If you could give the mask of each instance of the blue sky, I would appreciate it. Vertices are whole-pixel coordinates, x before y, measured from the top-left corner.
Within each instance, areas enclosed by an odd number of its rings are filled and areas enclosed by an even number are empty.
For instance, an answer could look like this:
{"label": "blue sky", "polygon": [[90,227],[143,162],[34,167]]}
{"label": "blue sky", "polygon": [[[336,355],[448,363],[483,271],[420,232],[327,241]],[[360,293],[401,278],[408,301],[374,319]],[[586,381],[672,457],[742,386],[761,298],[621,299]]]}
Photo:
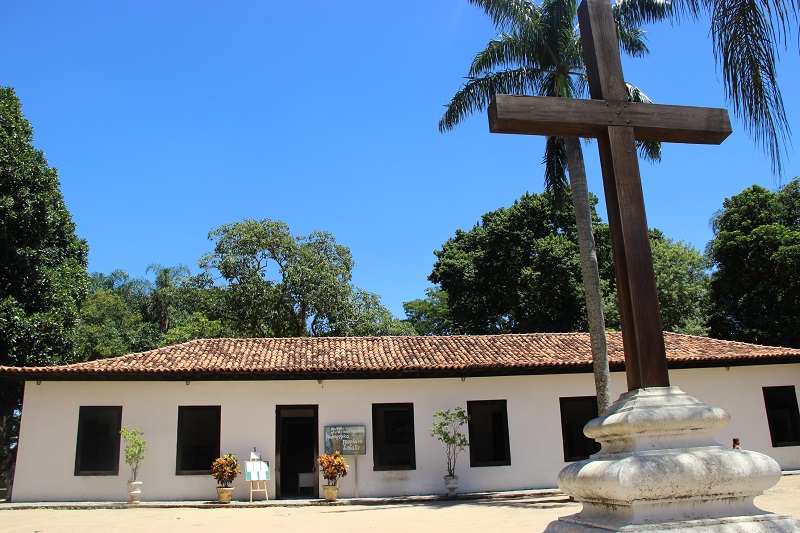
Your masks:
{"label": "blue sky", "polygon": [[[287,222],[295,236],[326,229],[353,251],[355,285],[380,295],[386,307],[403,317],[402,303],[423,296],[436,251],[458,228],[470,229],[484,213],[512,203],[526,191],[541,192],[543,138],[489,134],[485,114],[475,115],[452,133],[440,134],[436,127],[444,105],[461,85],[472,57],[496,34],[487,17],[464,0],[311,2],[201,1],[64,1],[5,0],[0,25],[4,51],[0,56],[0,85],[14,87],[33,126],[36,145],[59,171],[64,197],[81,236],[90,242],[90,271],[126,270],[133,276],[143,276],[148,263],[196,265],[197,259],[213,247],[206,233],[224,223],[262,217]],[[755,183],[776,188],[768,161],[744,130],[743,124],[732,116],[734,132],[721,146],[665,145],[661,165],[641,164],[649,225],[702,249],[712,236],[708,221],[726,198]],[[649,58],[623,61],[625,76],[658,103],[725,107],[721,78],[714,65],[707,21],[649,27]],[[800,104],[794,98],[800,76],[797,48],[782,52],[779,76],[792,129],[800,129]],[[602,185],[595,143],[585,149],[590,190],[601,196]],[[783,181],[800,174],[800,156],[791,152]],[[602,198],[598,211],[606,219]]]}

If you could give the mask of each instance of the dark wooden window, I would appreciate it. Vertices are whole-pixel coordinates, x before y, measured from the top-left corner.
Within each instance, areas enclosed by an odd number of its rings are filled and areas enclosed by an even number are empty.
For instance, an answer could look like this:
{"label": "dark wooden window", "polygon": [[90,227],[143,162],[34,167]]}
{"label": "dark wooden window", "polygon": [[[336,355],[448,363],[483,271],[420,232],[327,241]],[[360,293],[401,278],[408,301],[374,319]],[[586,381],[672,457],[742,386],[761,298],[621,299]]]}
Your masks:
{"label": "dark wooden window", "polygon": [[564,460],[569,461],[583,460],[600,450],[600,445],[584,435],[583,428],[590,420],[598,416],[597,400],[595,396],[587,396],[585,397],[574,397],[560,398],[560,404]]}
{"label": "dark wooden window", "polygon": [[413,403],[401,403],[399,404],[373,404],[373,440],[374,470],[410,470],[416,468],[415,451]]}
{"label": "dark wooden window", "polygon": [[122,410],[122,406],[81,406],[79,412],[78,429],[75,462],[75,475],[118,475],[119,469],[120,437]]}
{"label": "dark wooden window", "polygon": [[506,400],[486,400],[484,401],[467,401],[467,408],[470,419],[468,426],[469,435],[470,467],[477,467],[507,465],[511,464]]}
{"label": "dark wooden window", "polygon": [[220,456],[220,428],[221,406],[178,406],[178,426],[176,464],[176,474],[186,475],[199,474],[210,474],[212,462]]}
{"label": "dark wooden window", "polygon": [[770,433],[773,447],[800,446],[800,414],[798,410],[798,401],[794,386],[779,386],[775,387],[763,387],[763,392]]}

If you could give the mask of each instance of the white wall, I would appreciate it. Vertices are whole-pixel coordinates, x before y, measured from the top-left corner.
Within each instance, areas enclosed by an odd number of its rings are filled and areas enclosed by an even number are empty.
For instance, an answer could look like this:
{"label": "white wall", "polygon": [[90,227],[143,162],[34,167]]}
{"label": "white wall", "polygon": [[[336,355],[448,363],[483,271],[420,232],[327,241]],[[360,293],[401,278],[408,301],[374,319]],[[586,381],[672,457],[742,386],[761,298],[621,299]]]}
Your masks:
{"label": "white wall", "polygon": [[[555,487],[556,475],[564,466],[560,424],[559,397],[594,395],[592,374],[569,374],[565,375],[456,378],[385,380],[356,380],[294,381],[182,382],[26,382],[13,500],[18,501],[125,501],[128,468],[121,459],[119,476],[73,476],[79,406],[123,405],[122,425],[143,429],[149,450],[140,471],[144,500],[215,500],[215,483],[211,476],[175,476],[175,463],[178,405],[222,405],[221,453],[234,453],[243,461],[255,445],[275,469],[275,405],[313,404],[319,406],[319,447],[322,451],[325,425],[367,425],[367,455],[348,458],[352,473],[340,481],[342,497],[355,496],[357,475],[359,496],[426,494],[443,493],[444,451],[428,432],[434,412],[477,400],[507,399],[511,466],[470,468],[468,449],[458,457],[459,492]],[[729,444],[733,436],[741,438],[743,447],[772,455],[784,469],[800,469],[800,447],[772,448],[761,394],[761,386],[794,385],[800,391],[800,365],[767,365],[763,366],[671,371],[671,382],[704,402],[727,409],[733,416],[732,424],[718,433],[720,443]],[[372,471],[372,403],[394,403],[413,402],[415,419],[416,469],[408,471]],[[249,499],[248,484],[241,475],[235,482],[234,499]],[[625,375],[617,372],[612,378],[615,396],[625,391]],[[271,499],[275,494],[274,475],[268,486]]]}
{"label": "white wall", "polygon": [[683,391],[708,404],[725,409],[732,415],[731,423],[715,434],[716,441],[729,446],[735,436],[741,439],[741,448],[757,451],[768,455],[777,461],[783,470],[800,470],[800,446],[772,447],[762,389],[766,387],[794,385],[796,392],[800,395],[800,365],[796,364],[734,367],[682,370],[670,371],[671,384],[680,387]]}

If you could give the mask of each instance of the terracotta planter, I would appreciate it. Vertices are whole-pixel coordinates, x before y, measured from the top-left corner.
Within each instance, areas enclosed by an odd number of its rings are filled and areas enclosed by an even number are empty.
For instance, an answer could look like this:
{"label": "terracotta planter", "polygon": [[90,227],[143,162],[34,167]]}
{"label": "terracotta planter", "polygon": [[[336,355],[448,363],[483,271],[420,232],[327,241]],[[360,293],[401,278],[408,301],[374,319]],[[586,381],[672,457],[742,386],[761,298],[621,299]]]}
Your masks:
{"label": "terracotta planter", "polygon": [[453,493],[458,487],[459,476],[455,475],[451,476],[449,475],[444,476],[445,487],[448,491],[448,495]]}
{"label": "terracotta planter", "polygon": [[339,488],[338,485],[323,485],[323,491],[325,500],[331,502],[337,500]]}
{"label": "terracotta planter", "polygon": [[139,504],[140,503],[139,499],[141,494],[142,481],[135,481],[133,482],[128,482],[127,487],[129,495],[129,500],[127,503],[131,505]]}
{"label": "terracotta planter", "polygon": [[226,504],[231,502],[232,493],[234,489],[233,487],[227,487],[225,488],[221,487],[217,487],[218,502],[221,503],[226,503]]}

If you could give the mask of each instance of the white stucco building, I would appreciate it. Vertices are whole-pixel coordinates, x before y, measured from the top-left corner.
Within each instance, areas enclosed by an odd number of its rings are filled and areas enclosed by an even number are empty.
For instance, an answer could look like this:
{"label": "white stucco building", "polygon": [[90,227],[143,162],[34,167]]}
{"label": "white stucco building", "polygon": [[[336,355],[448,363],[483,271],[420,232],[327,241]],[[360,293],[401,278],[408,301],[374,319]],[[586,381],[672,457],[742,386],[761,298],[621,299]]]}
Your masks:
{"label": "white stucco building", "polygon": [[[325,426],[366,426],[366,455],[347,457],[351,474],[341,480],[340,497],[444,493],[445,453],[429,433],[435,411],[462,406],[473,416],[467,432],[472,445],[458,457],[459,491],[488,491],[555,487],[557,473],[569,462],[593,453],[593,442],[582,436],[582,427],[596,412],[588,333],[484,336],[257,339],[199,340],[138,354],[59,367],[25,368],[0,367],[0,377],[26,380],[13,501],[124,501],[129,471],[121,456],[120,425],[142,429],[149,448],[140,472],[144,500],[212,500],[215,484],[209,473],[211,459],[225,453],[235,453],[243,462],[255,447],[270,464],[269,498],[318,497],[323,480],[314,469],[316,457],[323,452]],[[785,470],[800,469],[800,419],[797,396],[800,385],[800,350],[751,345],[666,333],[665,338],[672,384],[704,402],[728,410],[733,421],[716,436],[725,447],[737,436],[745,448],[771,455]],[[610,333],[609,346],[614,396],[626,392],[621,334]],[[234,483],[234,499],[247,499],[249,486],[242,475]],[[312,470],[312,487],[300,482]]]}

